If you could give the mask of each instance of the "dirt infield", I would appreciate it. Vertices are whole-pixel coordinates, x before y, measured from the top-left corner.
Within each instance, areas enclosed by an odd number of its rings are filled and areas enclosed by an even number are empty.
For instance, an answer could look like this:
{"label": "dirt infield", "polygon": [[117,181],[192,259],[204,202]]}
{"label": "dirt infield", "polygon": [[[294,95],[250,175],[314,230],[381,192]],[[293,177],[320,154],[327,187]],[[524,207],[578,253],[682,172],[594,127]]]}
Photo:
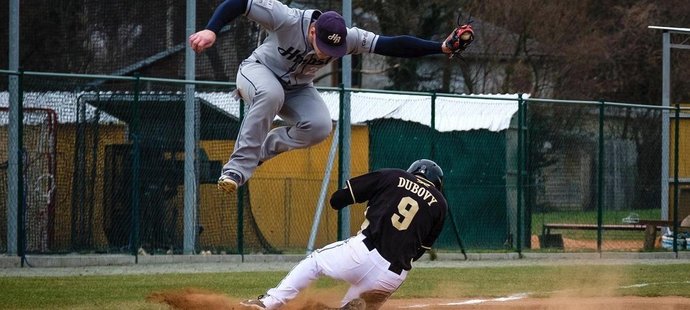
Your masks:
{"label": "dirt infield", "polygon": [[645,309],[666,310],[690,309],[690,299],[677,297],[561,297],[554,298],[504,298],[457,300],[441,299],[410,299],[390,300],[383,309],[471,309],[494,310],[531,310],[535,309],[546,310],[590,310],[594,309],[609,310],[641,310]]}
{"label": "dirt infield", "polygon": [[[561,296],[550,298],[531,298],[523,294],[496,298],[451,299],[443,298],[405,299],[392,299],[387,302],[382,309],[447,309],[522,310],[534,309],[545,310],[591,310],[595,309],[608,310],[645,310],[649,309],[662,310],[679,310],[690,309],[690,299],[681,297],[577,297]],[[246,308],[239,305],[239,301],[220,294],[193,289],[184,289],[186,290],[152,293],[146,299],[151,302],[166,304],[172,309],[186,310],[209,309],[233,309],[242,310]],[[324,303],[331,306],[337,305],[337,300],[335,294],[325,293],[319,293],[319,302],[316,301],[316,294],[312,291],[308,291],[284,307],[285,310],[315,310],[322,309]]]}

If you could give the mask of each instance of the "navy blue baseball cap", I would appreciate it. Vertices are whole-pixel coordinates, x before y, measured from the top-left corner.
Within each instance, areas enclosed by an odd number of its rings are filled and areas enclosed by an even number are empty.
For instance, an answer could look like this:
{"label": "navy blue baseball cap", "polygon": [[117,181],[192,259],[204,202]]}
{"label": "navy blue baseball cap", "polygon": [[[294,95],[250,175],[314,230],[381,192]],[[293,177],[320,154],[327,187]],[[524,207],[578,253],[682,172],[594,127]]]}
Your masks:
{"label": "navy blue baseball cap", "polygon": [[329,56],[337,58],[344,56],[347,52],[347,46],[346,42],[347,30],[343,17],[335,11],[329,11],[320,15],[315,23],[316,33],[316,44],[319,50]]}

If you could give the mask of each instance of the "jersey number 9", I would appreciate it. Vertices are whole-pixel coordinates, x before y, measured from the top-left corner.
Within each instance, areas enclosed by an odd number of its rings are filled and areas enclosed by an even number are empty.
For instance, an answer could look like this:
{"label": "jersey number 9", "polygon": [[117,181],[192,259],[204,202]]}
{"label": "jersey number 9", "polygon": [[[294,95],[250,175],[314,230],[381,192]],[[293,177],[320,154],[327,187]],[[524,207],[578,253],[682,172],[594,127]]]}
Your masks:
{"label": "jersey number 9", "polygon": [[419,207],[418,202],[407,196],[402,198],[398,205],[398,213],[394,213],[391,218],[392,225],[399,230],[406,230],[409,226],[412,220],[418,211]]}

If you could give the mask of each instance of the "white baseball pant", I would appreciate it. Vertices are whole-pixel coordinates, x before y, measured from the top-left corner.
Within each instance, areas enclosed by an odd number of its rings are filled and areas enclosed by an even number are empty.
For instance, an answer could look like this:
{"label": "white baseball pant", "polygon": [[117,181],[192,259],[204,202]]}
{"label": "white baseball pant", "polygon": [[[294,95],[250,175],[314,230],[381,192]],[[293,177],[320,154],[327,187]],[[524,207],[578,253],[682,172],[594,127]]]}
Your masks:
{"label": "white baseball pant", "polygon": [[268,309],[277,309],[290,300],[294,299],[298,293],[319,277],[323,275],[339,280],[347,281],[351,285],[341,302],[341,307],[366,292],[376,291],[381,292],[387,292],[389,297],[403,283],[407,275],[407,271],[403,270],[398,274],[389,270],[390,263],[380,255],[376,249],[370,251],[362,241],[365,237],[361,233],[348,239],[330,244],[310,254],[291,270],[287,276],[281,281],[277,287],[270,289],[262,300]]}

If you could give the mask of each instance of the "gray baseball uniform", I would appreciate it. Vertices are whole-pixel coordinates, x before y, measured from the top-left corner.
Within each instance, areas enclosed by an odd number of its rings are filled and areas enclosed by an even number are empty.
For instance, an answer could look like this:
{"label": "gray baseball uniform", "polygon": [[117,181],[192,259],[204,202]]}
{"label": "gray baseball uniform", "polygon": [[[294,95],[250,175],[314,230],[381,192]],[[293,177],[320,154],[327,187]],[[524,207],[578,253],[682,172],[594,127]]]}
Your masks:
{"label": "gray baseball uniform", "polygon": [[[245,60],[241,64],[237,74],[237,85],[240,96],[249,104],[249,109],[242,123],[233,153],[223,168],[223,174],[230,172],[238,174],[242,177],[241,184],[251,177],[260,161],[265,161],[283,152],[298,148],[303,148],[319,143],[328,137],[332,129],[332,121],[324,102],[312,83],[317,71],[335,59],[319,60],[308,38],[309,25],[322,13],[315,10],[304,10],[291,8],[276,0],[248,0],[245,16],[261,25],[268,33],[268,38]],[[373,53],[378,36],[371,32],[354,27],[347,29],[347,54]],[[272,123],[277,114],[290,125],[271,129]]]}

